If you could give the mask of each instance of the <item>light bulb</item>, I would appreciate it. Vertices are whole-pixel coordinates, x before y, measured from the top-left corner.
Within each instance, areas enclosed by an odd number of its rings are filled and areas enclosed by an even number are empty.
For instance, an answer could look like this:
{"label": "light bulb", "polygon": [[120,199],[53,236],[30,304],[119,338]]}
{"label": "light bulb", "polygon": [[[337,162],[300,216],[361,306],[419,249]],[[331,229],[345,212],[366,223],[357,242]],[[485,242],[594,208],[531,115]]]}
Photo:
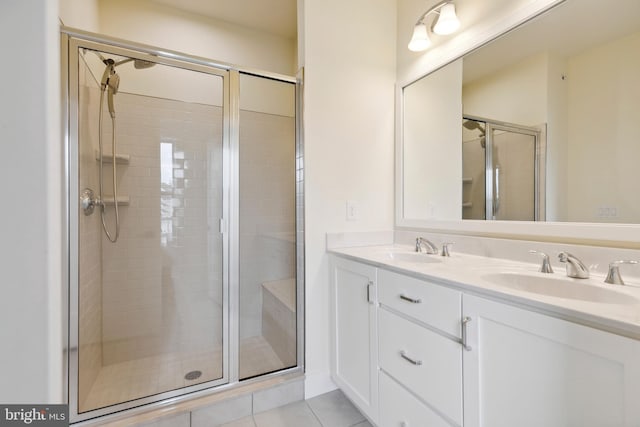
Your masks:
{"label": "light bulb", "polygon": [[424,51],[430,46],[431,42],[428,36],[426,25],[423,23],[419,23],[414,27],[413,34],[411,40],[408,45],[408,49],[415,52]]}
{"label": "light bulb", "polygon": [[446,35],[451,34],[457,30],[460,26],[460,22],[456,15],[455,10],[455,5],[452,3],[446,3],[440,10],[440,14],[437,21],[433,27],[433,31],[437,34],[442,35]]}

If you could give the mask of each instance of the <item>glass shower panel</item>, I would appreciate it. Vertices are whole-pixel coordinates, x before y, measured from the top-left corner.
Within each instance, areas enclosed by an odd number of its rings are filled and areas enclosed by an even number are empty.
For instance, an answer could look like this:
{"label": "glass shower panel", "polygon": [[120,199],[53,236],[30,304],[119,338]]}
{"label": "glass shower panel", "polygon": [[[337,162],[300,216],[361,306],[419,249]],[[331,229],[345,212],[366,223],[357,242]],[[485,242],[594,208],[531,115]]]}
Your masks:
{"label": "glass shower panel", "polygon": [[535,136],[508,130],[492,129],[493,141],[493,215],[495,220],[510,220],[531,221],[535,220],[535,185],[536,145]]}
{"label": "glass shower panel", "polygon": [[239,217],[240,315],[239,378],[244,379],[296,366],[296,329],[296,244],[295,187],[295,84],[240,74],[240,137],[239,162],[240,210]]}
{"label": "glass shower panel", "polygon": [[[81,206],[79,213],[78,342],[78,412],[85,412],[207,382],[219,383],[223,377],[223,284],[225,280],[223,261],[225,245],[218,226],[226,207],[223,198],[223,78],[219,76],[127,58],[109,53],[79,49],[78,116],[79,192],[90,188],[105,207],[102,214],[99,202],[92,214],[86,215]],[[120,233],[115,244],[106,237],[105,228],[115,237],[117,226]],[[117,196],[112,183],[112,171],[116,167]],[[103,99],[101,135],[99,118],[101,95]],[[116,143],[116,157],[112,155],[112,142]]]}

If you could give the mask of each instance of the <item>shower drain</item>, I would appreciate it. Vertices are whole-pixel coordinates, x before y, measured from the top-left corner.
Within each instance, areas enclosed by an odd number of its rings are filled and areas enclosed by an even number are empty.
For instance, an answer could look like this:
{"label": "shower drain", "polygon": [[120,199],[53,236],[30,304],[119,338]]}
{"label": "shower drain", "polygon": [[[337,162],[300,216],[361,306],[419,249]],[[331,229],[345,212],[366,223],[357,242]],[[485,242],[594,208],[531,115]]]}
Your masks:
{"label": "shower drain", "polygon": [[202,372],[198,370],[194,370],[187,373],[184,378],[187,380],[194,380],[198,378],[202,375]]}

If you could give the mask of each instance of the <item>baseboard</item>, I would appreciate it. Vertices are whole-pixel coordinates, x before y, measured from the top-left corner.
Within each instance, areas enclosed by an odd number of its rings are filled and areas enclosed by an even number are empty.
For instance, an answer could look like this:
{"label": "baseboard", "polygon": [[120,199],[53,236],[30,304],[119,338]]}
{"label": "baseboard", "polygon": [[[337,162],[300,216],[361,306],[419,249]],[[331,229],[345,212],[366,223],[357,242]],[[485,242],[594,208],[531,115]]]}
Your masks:
{"label": "baseboard", "polygon": [[305,399],[309,399],[318,395],[326,393],[337,389],[338,388],[331,378],[329,372],[325,373],[311,374],[307,373],[305,376]]}

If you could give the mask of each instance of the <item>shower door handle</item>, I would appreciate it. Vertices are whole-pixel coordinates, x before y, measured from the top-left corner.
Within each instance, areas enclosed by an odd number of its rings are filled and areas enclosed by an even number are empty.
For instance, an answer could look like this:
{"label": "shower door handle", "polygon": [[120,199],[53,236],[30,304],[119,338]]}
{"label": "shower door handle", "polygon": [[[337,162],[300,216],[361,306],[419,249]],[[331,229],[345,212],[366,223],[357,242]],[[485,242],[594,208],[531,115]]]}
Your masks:
{"label": "shower door handle", "polygon": [[500,206],[500,167],[496,165],[495,170],[494,186],[495,190],[494,192],[493,215],[495,219],[495,215],[498,213]]}

